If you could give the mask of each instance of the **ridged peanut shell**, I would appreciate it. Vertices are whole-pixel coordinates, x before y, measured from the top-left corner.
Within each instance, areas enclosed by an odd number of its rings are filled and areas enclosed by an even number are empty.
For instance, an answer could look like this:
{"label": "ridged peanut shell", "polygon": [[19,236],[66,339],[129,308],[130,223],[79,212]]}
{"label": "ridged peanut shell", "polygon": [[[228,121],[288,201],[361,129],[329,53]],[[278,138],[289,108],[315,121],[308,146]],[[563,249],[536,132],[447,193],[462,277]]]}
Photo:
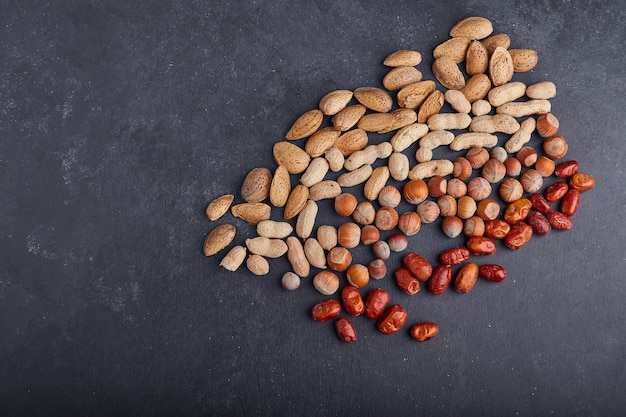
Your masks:
{"label": "ridged peanut shell", "polygon": [[267,258],[277,258],[282,256],[287,253],[287,245],[282,239],[270,238],[258,236],[259,237],[250,238],[245,240],[246,247],[250,253],[260,255]]}
{"label": "ridged peanut shell", "polygon": [[296,120],[287,133],[285,137],[289,140],[298,140],[309,136],[315,132],[321,125],[323,121],[323,114],[321,110],[317,109],[313,109],[304,113]]}
{"label": "ridged peanut shell", "polygon": [[288,248],[287,256],[290,263],[295,274],[303,278],[308,276],[310,272],[310,264],[307,259],[305,254],[303,245],[298,238],[294,236],[289,236],[286,241]]}
{"label": "ridged peanut shell", "polygon": [[273,150],[273,155],[277,164],[285,167],[290,174],[299,174],[305,171],[310,162],[310,156],[301,148],[294,144],[284,141],[275,143]]}
{"label": "ridged peanut shell", "polygon": [[373,201],[378,199],[378,195],[385,185],[390,175],[389,168],[386,166],[381,166],[374,169],[371,176],[367,181],[364,186],[364,196],[369,200]]}
{"label": "ridged peanut shell", "polygon": [[245,260],[247,255],[247,251],[245,247],[240,245],[237,245],[230,250],[224,257],[221,261],[219,265],[225,269],[232,272],[236,271],[243,263]]}

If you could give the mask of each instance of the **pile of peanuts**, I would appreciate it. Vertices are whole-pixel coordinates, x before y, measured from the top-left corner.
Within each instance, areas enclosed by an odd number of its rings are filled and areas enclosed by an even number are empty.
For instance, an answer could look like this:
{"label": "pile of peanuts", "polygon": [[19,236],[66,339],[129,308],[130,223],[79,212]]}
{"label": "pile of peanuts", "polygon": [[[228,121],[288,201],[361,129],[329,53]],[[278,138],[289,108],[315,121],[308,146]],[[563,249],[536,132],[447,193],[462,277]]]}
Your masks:
{"label": "pile of peanuts", "polygon": [[[357,339],[357,331],[347,316],[364,315],[376,321],[378,329],[386,335],[404,328],[409,316],[400,304],[389,305],[390,292],[379,287],[360,294],[370,281],[387,277],[391,253],[406,252],[393,274],[397,286],[404,294],[415,295],[423,284],[431,294],[440,295],[451,285],[459,293],[468,293],[480,277],[492,282],[505,281],[507,270],[496,263],[477,264],[469,258],[494,255],[500,240],[507,249],[518,250],[526,245],[534,234],[546,235],[552,230],[570,230],[583,193],[595,187],[594,178],[580,171],[578,161],[565,159],[569,143],[558,133],[559,121],[551,111],[550,99],[556,95],[556,86],[548,80],[529,85],[512,80],[515,73],[531,71],[538,63],[537,53],[529,49],[511,49],[508,34],[494,34],[491,21],[474,15],[459,21],[450,31],[450,38],[435,48],[432,71],[441,88],[432,80],[422,80],[420,52],[402,49],[389,55],[382,63],[390,69],[382,81],[384,88],[368,86],[350,90],[335,90],[323,96],[317,108],[303,113],[293,124],[283,140],[273,146],[276,169],[256,168],[248,173],[241,187],[242,202],[233,205],[235,194],[223,195],[210,202],[205,213],[212,222],[222,218],[228,211],[256,227],[257,236],[231,248],[219,265],[232,272],[244,264],[254,275],[267,275],[271,266],[268,260],[286,255],[293,270],[282,275],[281,282],[286,291],[299,288],[302,279],[314,274],[311,284],[326,298],[311,308],[312,318],[320,323],[333,320],[339,339],[347,343]],[[443,234],[451,238],[466,236],[465,245],[454,245],[440,254],[437,265],[409,249],[409,238],[439,218]],[[212,256],[229,247],[237,232],[231,223],[221,223],[207,234],[204,245],[205,256]],[[337,226],[315,224],[321,200],[334,200],[335,214],[348,220]],[[438,335],[438,326],[431,322],[419,322],[410,327],[411,338],[422,342]],[[351,250],[361,245],[370,246],[374,259],[367,264],[353,262]],[[432,159],[440,147],[454,153],[454,158]],[[362,185],[362,202],[347,189]],[[272,209],[283,209],[283,220],[271,220]],[[390,139],[372,143],[369,136],[390,134]],[[404,152],[415,144],[414,162]],[[399,213],[400,203],[412,209]],[[533,138],[537,139],[541,146],[530,146]],[[299,181],[292,187],[293,175]]]}

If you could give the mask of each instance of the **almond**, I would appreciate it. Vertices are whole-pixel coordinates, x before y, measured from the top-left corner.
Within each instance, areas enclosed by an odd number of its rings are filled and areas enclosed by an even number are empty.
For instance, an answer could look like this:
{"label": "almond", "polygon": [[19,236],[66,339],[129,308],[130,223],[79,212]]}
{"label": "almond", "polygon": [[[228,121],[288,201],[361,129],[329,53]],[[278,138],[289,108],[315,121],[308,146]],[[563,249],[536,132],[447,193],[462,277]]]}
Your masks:
{"label": "almond", "polygon": [[214,228],[205,238],[203,249],[205,256],[211,256],[226,248],[231,243],[235,236],[236,230],[234,226],[230,224],[223,224]]}
{"label": "almond", "polygon": [[232,214],[236,217],[240,218],[245,221],[251,224],[256,225],[261,221],[266,220],[270,218],[271,207],[264,203],[246,203],[234,205],[231,209]]}
{"label": "almond", "polygon": [[207,207],[206,212],[207,217],[212,221],[220,218],[227,212],[231,205],[234,199],[234,194],[226,194],[211,201]]}
{"label": "almond", "polygon": [[470,39],[483,39],[489,36],[493,31],[492,23],[488,19],[477,16],[472,16],[463,19],[456,23],[451,29],[449,33],[450,37],[466,37]]}
{"label": "almond", "polygon": [[404,127],[417,121],[417,114],[414,110],[410,109],[396,109],[389,113],[393,116],[391,123],[384,129],[377,131],[377,133],[382,134],[390,132]]}
{"label": "almond", "polygon": [[433,74],[442,85],[447,89],[460,90],[465,86],[465,80],[463,74],[455,61],[448,57],[443,56],[434,60],[432,67]]}
{"label": "almond", "polygon": [[537,65],[538,61],[538,55],[535,50],[527,49],[510,49],[509,52],[513,63],[513,67],[515,72],[526,72],[531,70]]}
{"label": "almond", "polygon": [[358,128],[347,131],[340,136],[336,141],[334,147],[338,149],[342,153],[344,157],[349,155],[356,151],[364,149],[368,144],[369,140],[367,134],[364,130]]}
{"label": "almond", "polygon": [[299,183],[290,193],[284,209],[284,219],[288,220],[296,216],[302,209],[306,203],[308,199],[309,195],[309,188]]}
{"label": "almond", "polygon": [[488,93],[491,88],[491,81],[489,77],[485,74],[477,74],[467,79],[465,87],[461,91],[469,102],[472,103],[485,97]]}
{"label": "almond", "polygon": [[429,117],[439,112],[443,106],[444,102],[444,94],[438,90],[436,90],[430,94],[420,107],[417,119],[417,123],[425,123]]}
{"label": "almond", "polygon": [[247,203],[256,203],[265,200],[269,195],[270,187],[272,180],[272,173],[266,168],[255,168],[247,174],[241,188],[241,196]]}
{"label": "almond", "polygon": [[269,195],[270,201],[275,207],[282,207],[286,204],[291,188],[290,175],[285,166],[279,165],[275,171],[271,182]]}
{"label": "almond", "polygon": [[407,85],[402,88],[397,94],[398,105],[402,108],[411,109],[417,109],[423,102],[435,89],[435,83],[431,80],[426,80]]}
{"label": "almond", "polygon": [[315,132],[321,125],[323,120],[323,114],[321,110],[317,109],[313,109],[302,114],[294,123],[285,136],[289,140],[298,140],[309,136]]}
{"label": "almond", "polygon": [[422,79],[422,73],[417,68],[410,66],[399,66],[391,69],[383,78],[383,85],[387,90],[396,91],[409,84],[421,81]]}
{"label": "almond", "polygon": [[363,105],[369,109],[377,112],[384,113],[389,111],[393,105],[393,101],[390,95],[384,90],[377,87],[371,87],[359,87],[354,92],[354,97]]}
{"label": "almond", "polygon": [[306,140],[305,151],[312,158],[314,158],[322,155],[333,146],[336,140],[339,136],[341,132],[333,127],[327,127],[319,130],[314,133]]}
{"label": "almond", "polygon": [[357,127],[362,130],[368,132],[377,132],[388,129],[389,125],[390,127],[394,120],[393,114],[387,113],[381,113],[378,112],[374,113],[370,113],[363,115],[357,124]]}
{"label": "almond", "polygon": [[497,47],[491,56],[489,63],[489,75],[494,86],[499,86],[505,84],[510,81],[514,73],[513,61],[509,51],[501,47]]}
{"label": "almond", "polygon": [[349,90],[336,90],[331,92],[330,92],[323,96],[319,103],[319,109],[324,115],[331,116],[336,114],[340,111],[344,109],[353,97],[353,92]]}
{"label": "almond", "polygon": [[356,104],[354,105],[348,106],[333,116],[332,115],[331,122],[335,128],[341,131],[346,131],[352,128],[365,113],[367,108],[361,104]]}
{"label": "almond", "polygon": [[454,37],[442,43],[435,48],[433,52],[433,57],[437,59],[445,56],[453,60],[458,64],[464,61],[466,57],[467,50],[471,41],[468,37]]}
{"label": "almond", "polygon": [[305,171],[308,166],[311,158],[304,150],[294,144],[284,141],[276,143],[273,148],[273,155],[275,160],[278,165],[283,165],[290,174],[299,174]]}
{"label": "almond", "polygon": [[392,67],[407,66],[415,66],[422,62],[422,58],[419,52],[412,50],[399,50],[392,53],[387,56],[383,63],[386,66]]}
{"label": "almond", "polygon": [[505,34],[495,34],[497,35],[492,35],[486,38],[481,41],[487,50],[488,54],[492,54],[495,49],[499,46],[508,49],[510,46],[510,39],[509,35]]}
{"label": "almond", "polygon": [[466,73],[471,76],[478,74],[485,73],[488,67],[489,63],[489,54],[485,46],[480,41],[474,40],[470,43],[467,53],[466,60]]}

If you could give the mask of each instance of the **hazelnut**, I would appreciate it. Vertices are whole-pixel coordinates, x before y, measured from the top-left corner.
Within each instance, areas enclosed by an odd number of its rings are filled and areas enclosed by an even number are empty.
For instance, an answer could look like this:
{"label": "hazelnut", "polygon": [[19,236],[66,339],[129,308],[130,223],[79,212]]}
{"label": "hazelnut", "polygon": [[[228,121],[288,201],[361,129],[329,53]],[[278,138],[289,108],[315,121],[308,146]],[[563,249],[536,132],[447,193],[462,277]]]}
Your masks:
{"label": "hazelnut", "polygon": [[506,202],[512,202],[520,199],[523,194],[524,190],[522,185],[517,179],[513,178],[506,178],[501,184],[499,188],[499,194],[502,199]]}
{"label": "hazelnut", "polygon": [[541,174],[537,170],[533,169],[529,169],[522,173],[520,177],[520,181],[524,190],[529,193],[534,193],[540,190],[543,185],[543,178]]}
{"label": "hazelnut", "polygon": [[387,242],[383,240],[378,240],[380,241],[375,242],[372,247],[372,250],[375,256],[380,259],[385,260],[389,258],[390,256],[390,250],[389,246]]}
{"label": "hazelnut", "polygon": [[317,239],[323,249],[328,251],[337,246],[337,230],[335,227],[328,225],[320,225],[317,230]]}
{"label": "hazelnut", "polygon": [[463,232],[467,237],[476,236],[483,236],[485,229],[485,227],[483,219],[477,216],[473,216],[465,220],[463,228]]}
{"label": "hazelnut", "polygon": [[412,180],[406,183],[403,188],[403,196],[406,201],[411,204],[418,204],[422,202],[427,198],[428,194],[428,187],[425,181],[421,179],[415,179],[417,180]]}
{"label": "hazelnut", "polygon": [[400,192],[395,186],[391,185],[385,185],[380,192],[378,197],[378,201],[381,207],[390,207],[394,208],[398,206],[400,202],[402,197]]}
{"label": "hazelnut", "polygon": [[361,264],[353,264],[347,269],[346,273],[346,277],[349,284],[357,288],[361,288],[365,286],[369,281],[369,275],[368,268]]}
{"label": "hazelnut", "polygon": [[491,193],[492,187],[488,180],[482,177],[474,177],[468,182],[467,187],[467,194],[471,197],[476,201],[480,201],[488,197]]}
{"label": "hazelnut", "polygon": [[513,157],[508,157],[504,162],[504,163],[506,170],[506,175],[510,176],[511,177],[516,177],[520,174],[522,165],[521,164],[521,163],[517,158]]}
{"label": "hazelnut", "polygon": [[451,178],[447,183],[447,194],[455,198],[459,198],[467,193],[467,185],[461,180],[457,178]]}
{"label": "hazelnut", "polygon": [[559,159],[563,157],[567,154],[568,149],[568,145],[564,138],[560,135],[556,135],[548,138],[544,140],[543,145],[543,149],[546,155],[550,158],[554,160]]}
{"label": "hazelnut", "polygon": [[387,270],[385,263],[382,259],[375,259],[368,264],[368,271],[371,278],[378,279],[384,278],[386,274]]}
{"label": "hazelnut", "polygon": [[476,211],[477,207],[475,200],[468,196],[461,196],[458,200],[457,216],[463,219],[467,219],[474,215]]}
{"label": "hazelnut", "polygon": [[374,243],[380,239],[380,234],[379,230],[376,226],[372,225],[367,225],[362,228],[361,233],[361,242],[365,245],[370,245]]}
{"label": "hazelnut", "polygon": [[301,279],[298,275],[293,272],[287,272],[282,276],[281,280],[281,284],[284,289],[290,291],[296,290],[296,289],[300,287]]}
{"label": "hazelnut", "polygon": [[377,210],[375,219],[375,223],[376,227],[380,230],[386,231],[391,230],[397,226],[399,219],[398,213],[394,208],[388,207],[382,207]]}
{"label": "hazelnut", "polygon": [[500,205],[495,199],[491,198],[487,198],[482,200],[477,204],[477,208],[476,213],[478,216],[484,220],[491,220],[495,219],[499,216],[500,212]]}
{"label": "hazelnut", "polygon": [[452,216],[456,215],[457,211],[457,200],[453,197],[449,195],[444,195],[437,200],[437,203],[440,209],[440,215],[445,217]]}
{"label": "hazelnut", "polygon": [[537,160],[535,164],[535,169],[544,177],[549,177],[554,173],[555,169],[555,162],[551,159],[545,156],[540,156]]}
{"label": "hazelnut", "polygon": [[327,263],[330,268],[336,271],[340,272],[344,271],[348,268],[352,261],[352,256],[348,249],[338,246],[329,251],[327,255]]}
{"label": "hazelnut", "polygon": [[361,231],[360,226],[354,223],[348,222],[339,226],[338,231],[338,244],[343,247],[348,249],[357,247],[359,245],[361,237]]}
{"label": "hazelnut", "polygon": [[408,245],[408,240],[402,233],[396,233],[389,236],[387,240],[387,243],[390,251],[395,252],[400,252],[406,249]]}
{"label": "hazelnut", "polygon": [[472,167],[469,161],[464,157],[459,157],[454,160],[453,165],[453,177],[463,180],[469,178],[472,173]]}
{"label": "hazelnut", "polygon": [[374,222],[376,211],[374,207],[370,201],[363,201],[357,205],[353,213],[352,212],[352,217],[356,223],[363,225],[371,224]]}
{"label": "hazelnut", "polygon": [[417,206],[417,213],[420,218],[422,223],[432,223],[438,218],[440,214],[440,210],[438,205],[436,202],[429,200],[424,201]]}
{"label": "hazelnut", "polygon": [[356,207],[358,202],[355,196],[349,193],[343,193],[335,197],[335,210],[339,215],[344,217],[349,216],[352,214]]}
{"label": "hazelnut", "polygon": [[338,290],[339,286],[339,280],[338,276],[334,273],[330,271],[324,270],[315,275],[313,279],[313,285],[321,294],[326,295],[332,295]]}
{"label": "hazelnut", "polygon": [[489,158],[489,152],[485,148],[479,147],[471,147],[467,152],[465,156],[469,162],[472,168],[476,169],[482,167],[486,162]]}
{"label": "hazelnut", "polygon": [[442,225],[442,229],[445,235],[451,238],[455,238],[461,234],[463,230],[463,221],[459,217],[453,216],[448,216],[443,219]]}
{"label": "hazelnut", "polygon": [[533,148],[529,146],[524,146],[517,152],[516,157],[520,162],[523,166],[528,167],[534,165],[538,158],[537,151]]}
{"label": "hazelnut", "polygon": [[402,233],[408,236],[412,236],[418,233],[421,228],[421,220],[419,216],[416,212],[405,212],[399,216],[398,227]]}
{"label": "hazelnut", "polygon": [[447,190],[447,181],[444,177],[438,176],[433,176],[428,180],[427,184],[430,196],[437,198],[445,194]]}
{"label": "hazelnut", "polygon": [[505,177],[506,173],[506,168],[503,162],[496,159],[490,159],[482,166],[482,177],[486,179],[490,183],[496,183],[501,181]]}
{"label": "hazelnut", "polygon": [[489,151],[490,157],[490,159],[495,159],[501,161],[499,162],[503,162],[507,159],[508,155],[508,154],[504,147],[500,146],[496,146]]}
{"label": "hazelnut", "polygon": [[545,138],[556,135],[559,128],[559,122],[557,118],[551,113],[546,113],[539,116],[536,123],[536,129],[538,133],[541,137]]}

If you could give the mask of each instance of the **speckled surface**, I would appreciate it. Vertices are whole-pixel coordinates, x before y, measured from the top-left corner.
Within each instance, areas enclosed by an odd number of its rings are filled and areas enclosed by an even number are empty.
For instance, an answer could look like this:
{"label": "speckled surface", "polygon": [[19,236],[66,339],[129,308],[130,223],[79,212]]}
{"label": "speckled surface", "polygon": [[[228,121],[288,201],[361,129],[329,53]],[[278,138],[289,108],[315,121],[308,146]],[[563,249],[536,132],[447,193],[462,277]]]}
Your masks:
{"label": "speckled surface", "polygon": [[[626,384],[625,266],[624,194],[625,71],[626,13],[619,2],[591,1],[415,2],[235,1],[96,1],[4,2],[0,19],[0,387],[0,415],[91,415],[316,415],[617,416],[626,408],[622,387]],[[390,276],[374,284],[388,289],[409,313],[409,322],[435,321],[442,327],[439,337],[420,345],[403,332],[384,337],[367,318],[354,318],[360,340],[348,346],[338,340],[330,323],[313,323],[308,309],[321,298],[307,278],[299,290],[290,294],[280,289],[280,276],[290,267],[285,259],[273,260],[268,277],[254,277],[245,270],[230,274],[218,266],[221,256],[205,258],[200,251],[205,234],[214,226],[203,216],[208,201],[224,193],[237,192],[247,171],[255,166],[276,167],[270,150],[300,114],[314,107],[327,91],[382,84],[384,56],[397,49],[417,49],[425,56],[419,67],[429,79],[433,47],[446,39],[450,26],[469,14],[490,18],[496,31],[510,34],[513,46],[537,49],[540,65],[519,79],[528,83],[552,79],[559,90],[551,105],[570,144],[569,156],[597,179],[597,188],[584,195],[573,230],[538,238],[518,253],[500,248],[494,260],[508,267],[509,277],[501,284],[480,283],[468,294],[427,295],[425,290],[413,297],[399,293]],[[431,224],[411,240],[411,248],[433,259],[451,243]],[[254,234],[254,229],[236,218],[224,217],[238,227],[237,243]],[[328,201],[320,203],[319,222],[339,224]],[[368,260],[368,248],[359,248],[354,258]],[[391,258],[390,269],[399,266],[399,254]]]}

